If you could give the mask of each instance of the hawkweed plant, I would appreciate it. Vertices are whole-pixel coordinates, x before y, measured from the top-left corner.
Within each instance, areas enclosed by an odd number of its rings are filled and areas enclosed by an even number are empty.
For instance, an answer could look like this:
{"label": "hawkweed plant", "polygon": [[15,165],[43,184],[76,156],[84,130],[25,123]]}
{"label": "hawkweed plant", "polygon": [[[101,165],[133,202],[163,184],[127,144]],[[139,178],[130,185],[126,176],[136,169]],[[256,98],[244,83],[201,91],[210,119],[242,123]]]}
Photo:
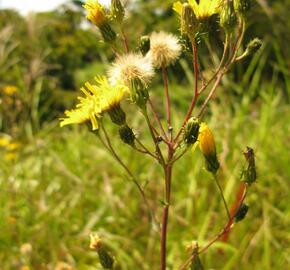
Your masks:
{"label": "hawkweed plant", "polygon": [[[81,89],[83,94],[79,99],[75,109],[66,111],[65,118],[60,119],[60,125],[79,124],[86,125],[98,138],[103,145],[124,169],[140,193],[144,203],[148,209],[152,222],[156,222],[160,231],[160,270],[166,270],[168,226],[172,192],[171,185],[174,180],[172,172],[175,164],[188,152],[195,150],[198,146],[204,157],[205,167],[215,182],[227,215],[227,221],[219,233],[204,246],[199,247],[198,243],[194,242],[189,246],[190,256],[179,268],[180,270],[191,269],[197,270],[204,269],[199,256],[207,251],[210,246],[219,240],[226,241],[234,224],[244,218],[248,210],[248,206],[244,203],[249,186],[256,181],[256,174],[254,150],[248,146],[244,153],[245,163],[241,176],[241,184],[234,204],[229,207],[220,184],[219,174],[220,166],[213,132],[203,119],[204,113],[208,104],[216,93],[224,75],[230,71],[233,65],[256,52],[261,45],[261,41],[256,38],[249,43],[245,50],[241,52],[241,46],[245,32],[247,15],[250,11],[251,0],[190,0],[184,3],[179,1],[173,4],[173,8],[180,21],[180,37],[161,31],[140,37],[139,47],[133,51],[130,47],[130,42],[124,30],[123,23],[126,15],[124,6],[120,0],[112,0],[110,8],[105,7],[95,0],[88,0],[83,6],[87,12],[87,17],[99,30],[104,41],[112,48],[115,58],[106,75],[97,75],[93,83],[86,82]],[[129,147],[157,161],[164,171],[164,180],[160,179],[159,184],[163,187],[164,193],[162,204],[162,216],[157,218],[155,210],[151,209],[147,199],[146,191],[137,178],[124,162],[111,142],[111,137],[102,119],[106,114],[118,128],[120,139]],[[183,54],[184,50],[191,56],[193,67],[194,86],[192,92],[192,99],[188,104],[188,109],[178,126],[172,123],[172,107],[168,75],[168,67],[174,65]],[[212,17],[218,20],[219,26],[219,35],[223,35],[223,52],[218,64],[212,68],[213,72],[209,78],[205,79],[198,59],[202,56],[199,49],[205,39],[214,34],[209,30]],[[152,145],[147,145],[139,139],[128,121],[123,106],[127,103],[131,103],[142,115],[152,141]],[[158,113],[151,98],[150,91],[152,79],[157,76],[162,77],[164,85],[164,101],[166,118],[161,118]],[[117,260],[107,249],[99,235],[91,235],[91,248],[97,251],[102,266],[106,269],[114,269]],[[121,48],[117,44],[124,44]],[[145,132],[138,129],[138,133]],[[209,50],[211,57],[213,52]]]}

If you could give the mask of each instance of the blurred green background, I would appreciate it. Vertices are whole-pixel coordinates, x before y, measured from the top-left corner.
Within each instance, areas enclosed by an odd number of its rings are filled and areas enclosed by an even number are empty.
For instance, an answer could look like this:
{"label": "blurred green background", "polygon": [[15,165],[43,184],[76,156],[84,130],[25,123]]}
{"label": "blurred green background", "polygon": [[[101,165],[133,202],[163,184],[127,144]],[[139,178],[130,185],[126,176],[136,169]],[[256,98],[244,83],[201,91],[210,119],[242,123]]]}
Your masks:
{"label": "blurred green background", "polygon": [[[145,208],[137,191],[124,172],[90,132],[79,126],[60,128],[58,118],[62,116],[65,109],[73,106],[79,89],[85,81],[104,73],[113,56],[109,48],[101,42],[98,31],[85,21],[85,15],[78,1],[72,1],[50,12],[30,14],[25,17],[12,10],[0,10],[0,257],[0,270],[78,269],[82,270],[101,269],[96,254],[89,250],[89,233],[99,231],[116,257],[121,269],[158,269],[159,234],[148,219]],[[239,184],[239,178],[243,163],[242,152],[247,145],[255,149],[257,158],[258,182],[251,189],[247,200],[250,210],[246,220],[236,225],[227,244],[217,243],[201,258],[206,269],[273,270],[288,270],[290,263],[290,203],[289,198],[290,184],[290,110],[289,106],[290,84],[290,19],[289,14],[290,4],[289,0],[256,0],[249,19],[244,45],[253,37],[263,38],[263,48],[252,58],[238,64],[224,79],[216,97],[208,108],[205,118],[214,132],[221,164],[226,198],[231,204]],[[170,214],[168,260],[168,269],[176,269],[188,255],[185,248],[190,241],[197,240],[201,246],[215,235],[225,223],[224,209],[213,181],[203,168],[203,160],[200,153],[187,153],[174,170],[173,203]],[[138,0],[126,2],[130,11],[126,21],[126,31],[132,48],[136,48],[139,37],[154,30],[165,30],[178,34],[178,21],[171,8],[173,1]],[[157,164],[133,151],[119,142],[116,129],[105,119],[120,154],[138,177],[141,184],[145,184],[150,203],[160,217],[162,191],[160,187],[162,173]],[[171,93],[174,106],[174,122],[177,127],[187,109],[192,91],[192,71],[189,57],[185,55],[169,72]],[[129,115],[130,122],[145,143],[150,141],[140,114]],[[151,93],[161,115],[163,114],[162,89],[157,78]],[[221,49],[219,33],[211,35],[217,53]],[[209,56],[205,55],[199,59],[206,72],[210,62]],[[201,51],[206,51],[205,44],[201,44]]]}

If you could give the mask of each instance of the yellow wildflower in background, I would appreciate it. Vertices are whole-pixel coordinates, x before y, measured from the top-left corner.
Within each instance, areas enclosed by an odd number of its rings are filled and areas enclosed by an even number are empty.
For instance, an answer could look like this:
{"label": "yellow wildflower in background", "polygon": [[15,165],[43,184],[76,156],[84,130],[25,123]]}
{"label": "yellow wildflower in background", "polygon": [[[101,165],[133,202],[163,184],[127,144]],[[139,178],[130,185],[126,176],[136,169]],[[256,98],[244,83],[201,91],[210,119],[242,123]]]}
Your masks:
{"label": "yellow wildflower in background", "polygon": [[103,6],[96,0],[88,0],[83,6],[88,12],[86,18],[95,24],[95,25],[100,26],[107,20],[105,10]]}
{"label": "yellow wildflower in background", "polygon": [[6,148],[9,144],[10,142],[10,138],[8,137],[0,137],[0,148]]}
{"label": "yellow wildflower in background", "polygon": [[18,91],[18,88],[16,86],[10,85],[8,85],[3,88],[3,93],[9,96],[12,96],[14,94]]}
{"label": "yellow wildflower in background", "polygon": [[30,270],[30,267],[28,266],[23,266],[19,269],[22,270]]}
{"label": "yellow wildflower in background", "polygon": [[[220,3],[221,5],[221,0],[200,0],[198,4],[196,0],[188,0],[188,2],[192,8],[196,17],[199,21],[202,21],[207,19],[215,14],[219,13]],[[173,8],[181,17],[182,13],[182,3],[179,1],[173,4]]]}
{"label": "yellow wildflower in background", "polygon": [[91,234],[90,237],[90,249],[97,250],[99,250],[100,249],[102,245],[102,241],[99,235],[97,234]]}
{"label": "yellow wildflower in background", "polygon": [[198,138],[200,148],[205,158],[206,162],[206,166],[207,170],[213,173],[216,173],[219,168],[219,163],[217,157],[216,150],[216,146],[213,134],[211,130],[209,128],[205,123],[201,123],[200,126]]}

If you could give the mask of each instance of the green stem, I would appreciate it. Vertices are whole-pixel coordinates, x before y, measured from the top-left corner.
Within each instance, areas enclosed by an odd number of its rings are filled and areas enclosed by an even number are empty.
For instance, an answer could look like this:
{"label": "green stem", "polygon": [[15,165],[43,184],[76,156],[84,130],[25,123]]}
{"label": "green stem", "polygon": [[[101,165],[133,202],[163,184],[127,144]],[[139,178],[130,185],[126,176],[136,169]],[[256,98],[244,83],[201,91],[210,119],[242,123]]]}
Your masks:
{"label": "green stem", "polygon": [[98,134],[98,136],[103,145],[106,147],[119,164],[120,164],[130,177],[133,182],[136,186],[149,212],[152,219],[152,221],[156,222],[153,211],[152,211],[148,201],[145,193],[143,189],[131,171],[125,164],[121,159],[114,149],[112,145],[109,137],[107,132],[102,123],[100,125],[103,132],[105,136],[107,143],[107,145],[104,141],[100,134]]}
{"label": "green stem", "polygon": [[215,182],[217,185],[220,192],[220,194],[222,198],[224,204],[228,217],[229,221],[231,218],[231,217],[229,209],[226,201],[224,195],[222,188],[219,182],[218,178],[216,174],[214,174],[214,178]]}

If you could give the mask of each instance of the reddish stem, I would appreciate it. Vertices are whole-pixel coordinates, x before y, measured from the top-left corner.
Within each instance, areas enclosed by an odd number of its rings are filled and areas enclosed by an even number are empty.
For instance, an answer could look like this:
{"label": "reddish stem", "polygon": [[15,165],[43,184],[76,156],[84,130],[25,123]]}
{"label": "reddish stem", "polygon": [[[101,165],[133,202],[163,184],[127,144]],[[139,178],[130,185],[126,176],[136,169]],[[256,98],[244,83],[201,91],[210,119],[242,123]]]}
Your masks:
{"label": "reddish stem", "polygon": [[148,102],[149,104],[152,112],[153,112],[154,117],[159,127],[160,131],[161,132],[163,137],[167,140],[168,140],[168,138],[161,122],[161,121],[160,117],[159,117],[157,112],[153,104],[151,99],[149,97]]}
{"label": "reddish stem", "polygon": [[234,217],[238,209],[241,205],[242,198],[244,197],[245,192],[246,188],[246,184],[245,183],[241,183],[239,189],[237,193],[236,199],[231,208],[230,212],[231,218],[226,226],[225,231],[225,232],[221,238],[221,241],[225,242],[228,240],[230,232],[230,228],[232,225],[234,221]]}
{"label": "reddish stem", "polygon": [[161,252],[160,251],[161,258],[160,270],[166,270],[166,257],[167,251],[166,253],[167,235],[167,231],[168,221],[169,211],[171,192],[172,167],[172,165],[170,162],[173,157],[174,153],[173,143],[168,144],[168,164],[164,167],[165,175],[165,200],[164,204],[162,221],[161,234],[161,239],[160,244],[161,244],[160,248]]}

